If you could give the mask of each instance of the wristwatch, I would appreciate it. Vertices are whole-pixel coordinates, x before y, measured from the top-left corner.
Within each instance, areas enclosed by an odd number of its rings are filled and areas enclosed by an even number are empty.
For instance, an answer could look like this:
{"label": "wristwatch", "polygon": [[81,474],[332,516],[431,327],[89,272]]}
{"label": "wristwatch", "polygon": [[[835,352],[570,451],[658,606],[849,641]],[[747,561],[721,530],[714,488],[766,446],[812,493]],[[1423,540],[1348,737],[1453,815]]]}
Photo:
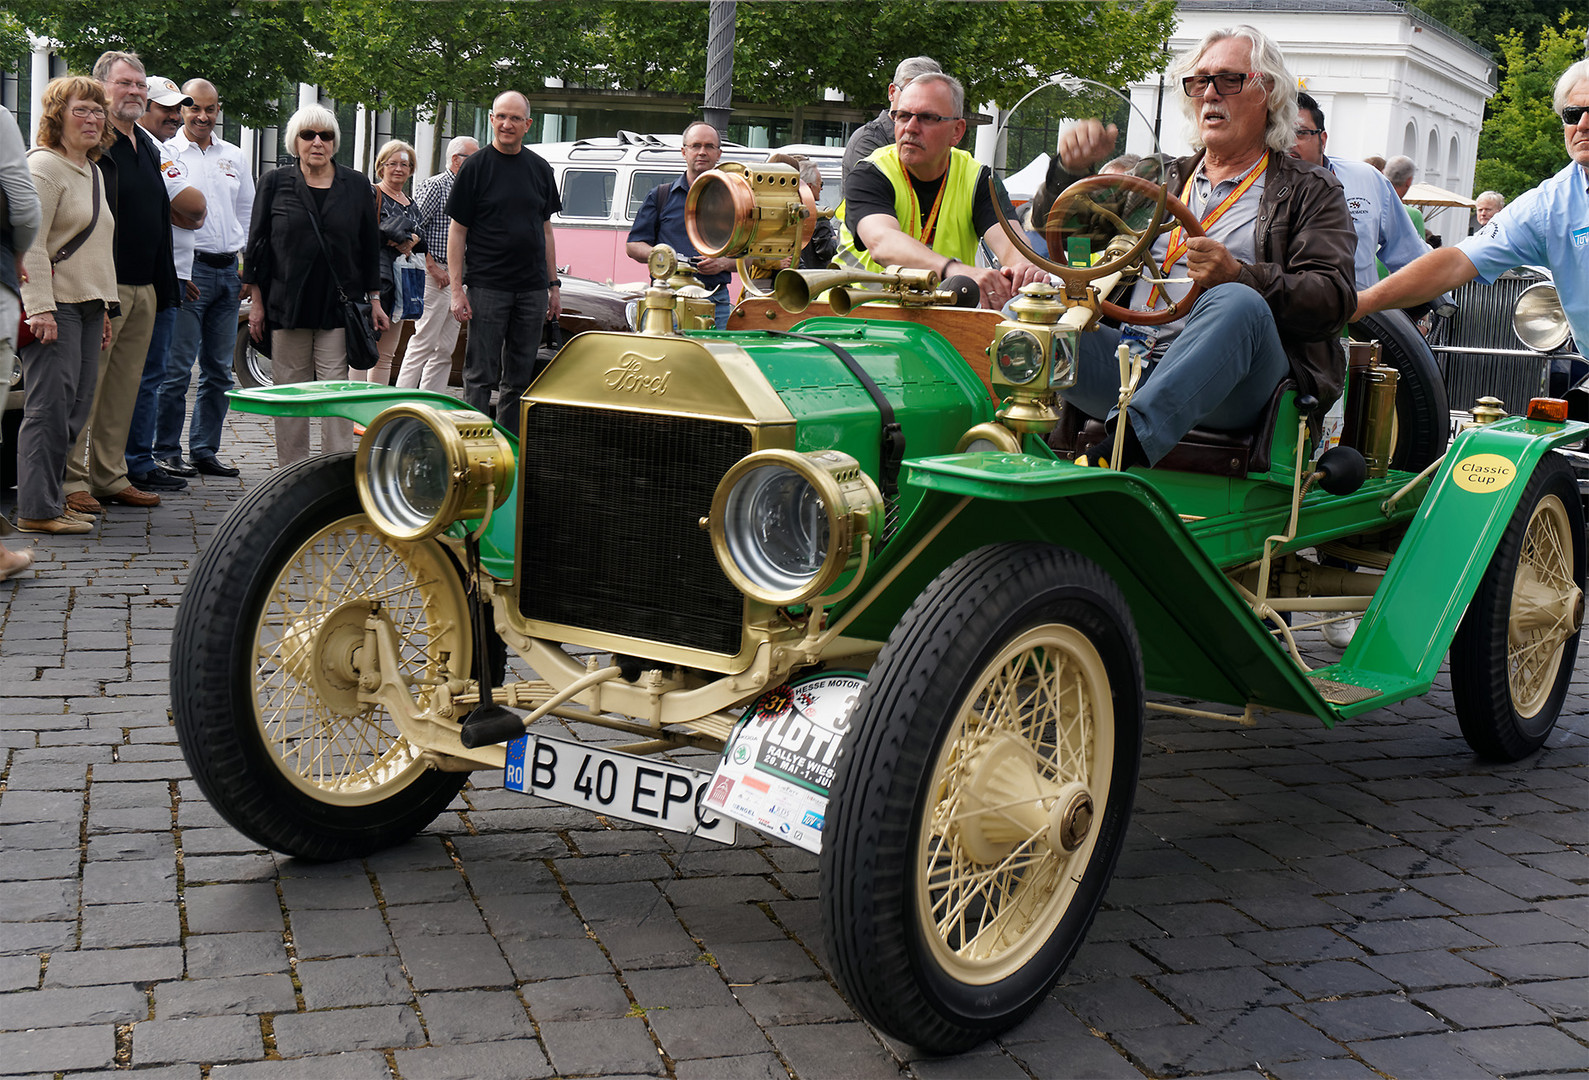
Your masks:
{"label": "wristwatch", "polygon": [[560,279],[554,278],[549,282],[548,289],[555,288],[560,288],[561,284]]}

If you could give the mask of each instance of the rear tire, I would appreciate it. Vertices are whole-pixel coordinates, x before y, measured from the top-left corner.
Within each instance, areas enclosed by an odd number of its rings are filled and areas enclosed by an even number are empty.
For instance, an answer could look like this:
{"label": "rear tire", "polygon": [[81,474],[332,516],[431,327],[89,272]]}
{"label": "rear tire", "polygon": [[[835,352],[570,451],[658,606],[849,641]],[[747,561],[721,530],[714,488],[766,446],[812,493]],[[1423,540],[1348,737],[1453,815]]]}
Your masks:
{"label": "rear tire", "polygon": [[237,340],[234,349],[234,376],[237,386],[244,389],[266,388],[274,385],[271,359],[260,352],[251,337],[246,322],[239,325]]}
{"label": "rear tire", "polygon": [[1420,471],[1443,454],[1449,441],[1450,415],[1445,385],[1432,352],[1404,311],[1391,309],[1367,316],[1349,327],[1352,337],[1361,341],[1379,340],[1381,347],[1381,364],[1397,369],[1396,427],[1397,437],[1391,460],[1391,468],[1412,472]]}
{"label": "rear tire", "polygon": [[178,614],[172,647],[171,701],[179,742],[199,788],[227,822],[265,847],[317,861],[357,857],[404,840],[429,824],[455,797],[469,774],[434,771],[402,735],[384,707],[359,701],[360,675],[368,670],[363,627],[372,614],[388,619],[397,632],[400,673],[424,700],[427,679],[438,674],[440,654],[448,653],[448,670],[468,677],[471,652],[468,607],[460,575],[444,548],[432,540],[403,545],[382,536],[359,509],[352,454],[315,457],[277,474],[259,487],[223,521],[190,577]]}
{"label": "rear tire", "polygon": [[934,1053],[961,1052],[1017,1023],[1039,1005],[1085,938],[1124,842],[1140,759],[1144,702],[1140,648],[1121,592],[1099,567],[1071,552],[1038,544],[1003,544],[977,550],[949,567],[922,593],[892,633],[851,716],[851,735],[841,750],[821,857],[824,924],[834,974],[856,1008],[883,1032]]}
{"label": "rear tire", "polygon": [[1461,731],[1472,749],[1482,757],[1505,762],[1517,761],[1541,748],[1556,723],[1574,670],[1583,616],[1586,559],[1584,513],[1572,470],[1561,456],[1550,452],[1535,469],[1459,627],[1450,657],[1453,696]]}

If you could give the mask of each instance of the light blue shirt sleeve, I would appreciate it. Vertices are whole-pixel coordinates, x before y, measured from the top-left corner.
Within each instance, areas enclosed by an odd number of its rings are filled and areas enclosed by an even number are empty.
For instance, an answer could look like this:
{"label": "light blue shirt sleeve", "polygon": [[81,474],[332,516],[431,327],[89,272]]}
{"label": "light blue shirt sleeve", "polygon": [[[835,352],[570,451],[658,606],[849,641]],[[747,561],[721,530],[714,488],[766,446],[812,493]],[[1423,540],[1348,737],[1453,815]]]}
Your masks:
{"label": "light blue shirt sleeve", "polygon": [[[1416,228],[1388,179],[1374,169],[1382,190],[1380,239],[1378,258],[1393,272],[1414,261],[1431,250]],[[1377,272],[1368,284],[1372,285],[1377,278]]]}
{"label": "light blue shirt sleeve", "polygon": [[1488,224],[1459,243],[1458,247],[1473,263],[1482,282],[1489,285],[1502,273],[1522,265],[1546,265],[1548,261],[1544,239],[1544,229],[1548,222],[1548,200],[1542,197],[1540,188],[1535,188],[1521,195],[1495,215]]}

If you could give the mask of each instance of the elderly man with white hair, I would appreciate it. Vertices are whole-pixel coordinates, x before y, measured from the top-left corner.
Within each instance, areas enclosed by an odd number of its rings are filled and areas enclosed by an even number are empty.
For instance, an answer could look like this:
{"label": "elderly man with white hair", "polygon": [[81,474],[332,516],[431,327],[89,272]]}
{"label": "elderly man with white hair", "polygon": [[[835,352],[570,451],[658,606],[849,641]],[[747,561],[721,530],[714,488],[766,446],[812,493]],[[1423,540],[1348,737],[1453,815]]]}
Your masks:
{"label": "elderly man with white hair", "polygon": [[1403,308],[1423,302],[1476,278],[1488,284],[1510,268],[1525,264],[1547,266],[1554,276],[1556,289],[1577,341],[1589,341],[1589,60],[1580,60],[1568,68],[1555,84],[1553,107],[1563,120],[1564,146],[1571,160],[1567,166],[1502,209],[1474,234],[1453,247],[1437,249],[1360,294],[1355,319],[1389,308]]}
{"label": "elderly man with white hair", "polygon": [[450,281],[446,248],[449,224],[446,207],[457,174],[463,163],[479,149],[477,141],[469,136],[457,136],[446,145],[448,167],[426,181],[416,192],[419,223],[426,242],[426,283],[422,314],[410,339],[397,379],[397,386],[445,392],[448,386],[452,356],[461,327],[450,311]]}
{"label": "elderly man with white hair", "polygon": [[1506,204],[1505,197],[1499,192],[1492,190],[1488,190],[1475,197],[1475,210],[1478,228],[1483,228]]}
{"label": "elderly man with white hair", "polygon": [[[1302,393],[1318,398],[1317,419],[1342,392],[1346,368],[1336,337],[1355,301],[1353,256],[1358,240],[1338,179],[1326,169],[1291,156],[1298,113],[1296,83],[1274,42],[1250,25],[1212,31],[1175,66],[1195,154],[1165,162],[1165,181],[1202,223],[1206,236],[1188,237],[1178,228],[1161,233],[1152,247],[1153,262],[1171,279],[1190,279],[1205,290],[1188,312],[1163,325],[1084,334],[1076,388],[1061,392],[1068,402],[1095,417],[1109,417],[1107,438],[1076,461],[1106,466],[1117,435],[1112,414],[1118,391],[1117,345],[1123,342],[1144,357],[1145,379],[1129,406],[1129,425],[1122,449],[1123,464],[1156,464],[1195,425],[1235,431],[1257,423],[1280,381],[1291,376]],[[1089,166],[1113,156],[1117,130],[1090,119],[1063,131],[1048,179],[1052,191],[1061,191]],[[1164,297],[1145,277],[1135,285],[1130,307],[1140,309],[1164,307]],[[1186,283],[1170,283],[1164,290],[1177,303],[1190,289]]]}

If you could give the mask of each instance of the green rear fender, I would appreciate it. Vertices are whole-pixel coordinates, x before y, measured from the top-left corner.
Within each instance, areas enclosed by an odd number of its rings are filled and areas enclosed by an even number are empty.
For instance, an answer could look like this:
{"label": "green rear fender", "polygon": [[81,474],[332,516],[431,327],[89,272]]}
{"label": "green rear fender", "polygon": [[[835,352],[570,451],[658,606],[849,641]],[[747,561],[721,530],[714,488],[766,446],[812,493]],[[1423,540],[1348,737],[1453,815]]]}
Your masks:
{"label": "green rear fender", "polygon": [[[444,411],[465,411],[471,407],[457,397],[443,393],[352,381],[328,381],[281,385],[255,389],[233,389],[227,393],[232,407],[238,411],[282,417],[342,417],[366,427],[384,410],[399,403],[422,403]],[[482,561],[488,573],[502,581],[514,578],[515,523],[518,516],[518,470],[515,466],[508,499],[492,513],[487,530],[480,540]],[[478,526],[478,519],[452,525],[447,534],[460,538]],[[518,451],[517,434],[497,422],[496,427],[507,437],[516,459]]]}

